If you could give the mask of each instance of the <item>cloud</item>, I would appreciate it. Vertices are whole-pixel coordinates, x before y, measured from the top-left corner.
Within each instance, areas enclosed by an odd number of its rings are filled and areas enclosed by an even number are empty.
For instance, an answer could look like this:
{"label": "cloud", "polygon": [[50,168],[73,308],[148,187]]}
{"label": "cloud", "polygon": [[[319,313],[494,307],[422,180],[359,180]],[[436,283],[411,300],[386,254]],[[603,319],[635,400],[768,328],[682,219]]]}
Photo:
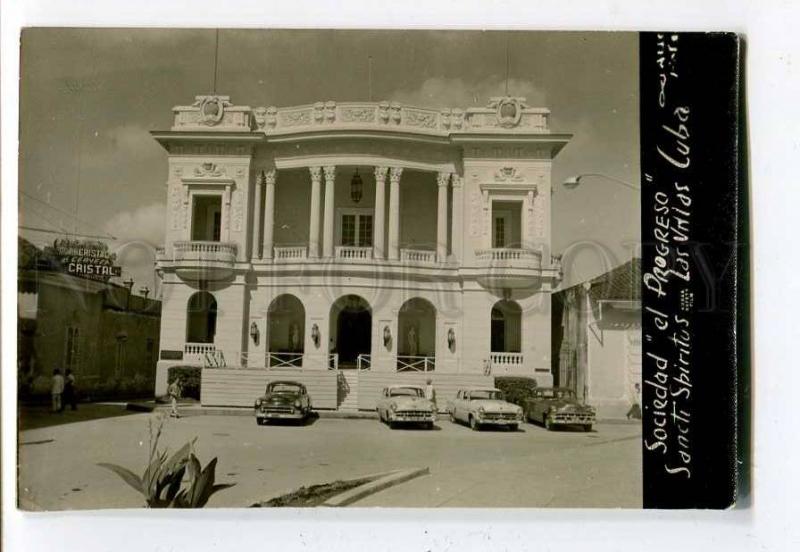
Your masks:
{"label": "cloud", "polygon": [[[412,90],[402,89],[395,91],[392,95],[393,100],[422,107],[441,108],[486,106],[490,97],[501,96],[505,94],[505,79],[494,75],[477,82],[465,81],[460,78],[448,78],[436,77],[427,79],[417,88]],[[533,107],[546,106],[546,98],[544,92],[529,80],[509,79],[508,84],[509,94],[518,97],[525,97],[527,104]]]}
{"label": "cloud", "polygon": [[160,202],[148,205],[129,211],[123,211],[114,215],[104,226],[105,231],[117,237],[117,244],[120,245],[129,242],[144,242],[154,245],[162,244],[164,239],[166,212],[166,206]]}

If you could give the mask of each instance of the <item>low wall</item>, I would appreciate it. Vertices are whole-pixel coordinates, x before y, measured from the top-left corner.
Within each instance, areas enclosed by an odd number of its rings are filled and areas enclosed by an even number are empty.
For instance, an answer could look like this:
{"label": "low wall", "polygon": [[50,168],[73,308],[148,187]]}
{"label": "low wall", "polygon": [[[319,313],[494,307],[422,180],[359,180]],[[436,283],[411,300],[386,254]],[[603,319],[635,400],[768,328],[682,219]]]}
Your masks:
{"label": "low wall", "polygon": [[318,409],[337,409],[337,372],[331,370],[261,369],[203,368],[201,386],[201,405],[209,406],[253,407],[254,401],[263,394],[269,381],[282,380],[296,381],[305,385],[310,396],[313,408]]}

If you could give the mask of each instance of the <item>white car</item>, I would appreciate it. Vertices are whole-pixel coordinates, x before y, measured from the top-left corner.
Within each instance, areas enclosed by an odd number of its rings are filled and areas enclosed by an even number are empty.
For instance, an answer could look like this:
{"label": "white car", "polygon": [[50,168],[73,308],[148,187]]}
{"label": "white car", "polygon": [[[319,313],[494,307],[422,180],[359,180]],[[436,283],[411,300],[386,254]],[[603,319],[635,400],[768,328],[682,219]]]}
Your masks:
{"label": "white car", "polygon": [[460,389],[455,398],[448,406],[448,411],[452,422],[466,422],[475,432],[485,425],[502,426],[512,431],[516,431],[523,418],[523,409],[504,400],[504,395],[498,388],[485,388]]}
{"label": "white car", "polygon": [[421,424],[428,429],[432,429],[436,420],[436,409],[434,404],[426,398],[422,387],[410,385],[393,385],[383,389],[376,408],[380,420],[389,424],[392,429],[401,423],[414,423]]}

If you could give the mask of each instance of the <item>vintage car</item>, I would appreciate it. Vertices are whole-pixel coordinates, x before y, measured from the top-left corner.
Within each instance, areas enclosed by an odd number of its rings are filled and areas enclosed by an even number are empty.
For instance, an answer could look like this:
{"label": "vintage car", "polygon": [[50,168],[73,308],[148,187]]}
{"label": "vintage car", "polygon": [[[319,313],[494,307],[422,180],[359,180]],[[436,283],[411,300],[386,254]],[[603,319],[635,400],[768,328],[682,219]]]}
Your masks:
{"label": "vintage car", "polygon": [[590,431],[595,421],[595,409],[588,405],[584,405],[579,403],[574,393],[571,389],[555,387],[557,388],[537,388],[534,392],[532,397],[525,402],[525,415],[527,420],[543,424],[549,431],[559,426],[576,425],[581,426],[586,432]]}
{"label": "vintage car", "polygon": [[268,384],[264,395],[255,400],[254,410],[257,423],[261,426],[271,420],[293,420],[302,421],[308,418],[312,410],[311,400],[304,385],[293,381],[273,381]]}
{"label": "vintage car", "polygon": [[478,431],[481,427],[490,425],[497,426],[503,426],[515,432],[523,418],[523,408],[505,401],[503,392],[495,388],[473,388],[459,390],[455,398],[448,406],[448,411],[452,422],[465,422],[474,430]]}
{"label": "vintage car", "polygon": [[433,402],[425,398],[424,390],[421,386],[407,385],[393,385],[383,389],[377,404],[376,409],[380,420],[393,428],[402,423],[412,423],[421,424],[428,429],[432,429],[437,416],[436,408]]}

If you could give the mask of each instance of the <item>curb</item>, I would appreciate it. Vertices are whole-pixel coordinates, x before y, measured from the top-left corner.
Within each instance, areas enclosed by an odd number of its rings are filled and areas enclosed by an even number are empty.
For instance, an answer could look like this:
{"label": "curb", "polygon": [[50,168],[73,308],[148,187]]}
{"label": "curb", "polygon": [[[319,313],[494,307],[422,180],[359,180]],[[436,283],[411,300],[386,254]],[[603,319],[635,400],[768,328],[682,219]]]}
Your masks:
{"label": "curb", "polygon": [[392,472],[381,478],[365,484],[330,498],[324,502],[321,506],[326,507],[342,507],[347,506],[369,496],[389,488],[423,475],[428,475],[430,472],[428,467],[425,467]]}
{"label": "curb", "polygon": [[[208,415],[219,416],[232,416],[253,417],[253,407],[219,407],[181,406],[179,402],[178,407],[181,417],[187,417]],[[321,418],[352,419],[377,419],[377,413],[373,411],[345,411],[323,410],[314,410],[313,414]],[[145,412],[155,411],[159,412],[167,412],[171,409],[170,405],[153,404],[145,403],[126,403],[126,410]]]}

